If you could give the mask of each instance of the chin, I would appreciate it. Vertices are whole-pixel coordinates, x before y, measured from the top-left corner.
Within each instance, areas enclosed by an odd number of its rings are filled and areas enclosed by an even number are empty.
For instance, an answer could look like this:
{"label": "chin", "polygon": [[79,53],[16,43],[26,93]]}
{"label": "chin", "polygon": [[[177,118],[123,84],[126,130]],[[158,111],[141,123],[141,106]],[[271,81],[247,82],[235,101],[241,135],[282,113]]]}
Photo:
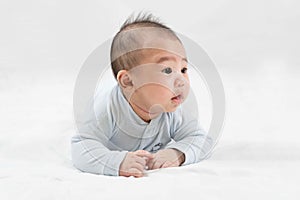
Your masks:
{"label": "chin", "polygon": [[167,109],[166,113],[167,112],[175,112],[177,108],[178,107],[172,107],[174,108]]}

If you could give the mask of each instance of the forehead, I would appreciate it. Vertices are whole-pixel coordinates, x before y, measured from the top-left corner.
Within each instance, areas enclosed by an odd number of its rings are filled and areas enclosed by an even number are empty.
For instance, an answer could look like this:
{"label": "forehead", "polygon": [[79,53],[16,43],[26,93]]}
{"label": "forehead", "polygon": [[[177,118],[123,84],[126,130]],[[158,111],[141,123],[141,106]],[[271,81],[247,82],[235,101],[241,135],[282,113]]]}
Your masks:
{"label": "forehead", "polygon": [[178,51],[176,52],[168,50],[162,49],[144,49],[143,52],[143,59],[140,61],[144,64],[149,63],[161,63],[170,61],[173,62],[179,62],[183,61],[187,62],[186,54],[183,48],[181,52]]}

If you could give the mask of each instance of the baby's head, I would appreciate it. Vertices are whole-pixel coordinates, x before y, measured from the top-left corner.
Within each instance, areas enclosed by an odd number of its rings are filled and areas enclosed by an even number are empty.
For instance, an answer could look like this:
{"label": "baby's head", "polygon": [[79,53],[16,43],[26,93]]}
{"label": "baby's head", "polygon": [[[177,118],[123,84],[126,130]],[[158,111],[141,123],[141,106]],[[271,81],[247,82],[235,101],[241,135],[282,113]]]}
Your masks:
{"label": "baby's head", "polygon": [[180,40],[170,28],[162,24],[151,15],[140,15],[135,18],[129,18],[122,26],[120,30],[116,35],[113,40],[111,48],[111,64],[114,75],[125,97],[135,112],[145,121],[149,121],[164,112],[173,112],[187,97],[189,90],[189,80],[187,72],[187,68],[188,64],[184,48]]}

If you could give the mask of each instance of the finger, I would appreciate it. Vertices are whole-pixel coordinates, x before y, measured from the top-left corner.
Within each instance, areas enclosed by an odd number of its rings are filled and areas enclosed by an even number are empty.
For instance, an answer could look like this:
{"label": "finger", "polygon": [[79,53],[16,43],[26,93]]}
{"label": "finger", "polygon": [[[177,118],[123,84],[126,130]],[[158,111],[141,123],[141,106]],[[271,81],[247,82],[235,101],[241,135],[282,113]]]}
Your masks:
{"label": "finger", "polygon": [[145,166],[140,164],[141,163],[137,163],[137,162],[133,164],[132,163],[132,167],[137,169],[143,172],[145,168]]}
{"label": "finger", "polygon": [[143,172],[135,168],[130,168],[128,171],[129,176],[133,176],[139,178],[139,177],[143,177]]}
{"label": "finger", "polygon": [[172,166],[172,163],[170,161],[166,161],[162,166],[161,168],[167,168]]}
{"label": "finger", "polygon": [[181,165],[177,162],[171,162],[173,163],[169,166],[172,167],[177,167]]}
{"label": "finger", "polygon": [[154,159],[152,159],[148,160],[147,165],[149,170],[152,170],[154,165],[156,161],[155,157]]}
{"label": "finger", "polygon": [[153,159],[153,155],[149,152],[144,150],[140,150],[133,152],[134,154],[141,157],[145,157],[149,159]]}
{"label": "finger", "polygon": [[135,161],[145,167],[147,162],[148,161],[144,158],[137,156],[135,157]]}
{"label": "finger", "polygon": [[153,166],[153,169],[157,169],[161,168],[164,162],[163,162],[159,160],[155,162]]}

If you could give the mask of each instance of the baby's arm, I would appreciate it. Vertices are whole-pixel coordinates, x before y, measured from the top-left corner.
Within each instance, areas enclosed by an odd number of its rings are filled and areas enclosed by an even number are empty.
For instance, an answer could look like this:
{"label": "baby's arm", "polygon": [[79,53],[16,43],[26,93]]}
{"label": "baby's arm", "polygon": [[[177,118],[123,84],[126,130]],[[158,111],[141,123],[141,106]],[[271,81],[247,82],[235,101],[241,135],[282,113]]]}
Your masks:
{"label": "baby's arm", "polygon": [[72,158],[74,166],[80,170],[85,172],[97,174],[109,175],[118,176],[116,175],[125,176],[130,176],[141,177],[146,166],[147,160],[153,158],[153,155],[146,151],[140,150],[135,152],[119,151],[113,151],[107,148],[113,133],[112,127],[114,126],[108,112],[101,112],[96,120],[94,115],[87,112],[87,114],[83,116],[83,123],[77,123],[77,132],[79,133],[72,138]]}
{"label": "baby's arm", "polygon": [[144,176],[144,169],[146,168],[146,164],[148,160],[153,158],[152,154],[148,152],[143,150],[139,150],[134,152],[121,151],[111,151],[105,147],[102,143],[94,139],[90,138],[85,138],[81,135],[82,136],[72,137],[72,150],[73,162],[75,167],[82,171],[96,174],[100,174],[117,176],[117,175],[129,177],[129,176],[140,177]]}
{"label": "baby's arm", "polygon": [[[88,107],[84,115],[82,115],[76,123],[77,127],[77,134],[73,137],[71,142],[72,156],[72,160],[75,167],[82,171],[90,173],[117,176],[119,172],[119,167],[121,163],[124,159],[126,155],[127,151],[115,150],[113,151],[107,148],[110,142],[110,139],[113,133],[113,121],[111,117],[107,111],[105,106],[95,109],[98,113],[95,114],[93,110],[93,103],[90,103],[90,107]],[[102,101],[97,101],[98,104],[102,103]]]}
{"label": "baby's arm", "polygon": [[212,146],[212,140],[207,134],[201,127],[199,124],[198,120],[194,119],[195,120],[188,121],[184,121],[177,126],[174,132],[174,133],[173,137],[174,141],[173,143],[169,143],[165,148],[165,149],[169,149],[171,148],[176,149],[181,152],[185,155],[185,159],[182,165],[185,165],[195,163],[205,159]]}
{"label": "baby's arm", "polygon": [[72,158],[74,166],[80,170],[85,172],[97,174],[109,175],[118,176],[119,167],[121,163],[125,157],[127,152],[125,151],[111,151],[104,146],[99,140],[84,134],[73,136],[72,141]]}
{"label": "baby's arm", "polygon": [[[154,169],[168,167],[174,167],[198,162],[201,160],[205,159],[212,146],[212,140],[207,134],[201,127],[198,121],[198,119],[194,118],[186,112],[176,112],[174,116],[172,123],[172,131],[171,136],[174,141],[166,145],[164,149],[160,150],[154,154],[154,159],[150,161],[148,165],[150,169]],[[180,113],[180,115],[177,114]]]}

